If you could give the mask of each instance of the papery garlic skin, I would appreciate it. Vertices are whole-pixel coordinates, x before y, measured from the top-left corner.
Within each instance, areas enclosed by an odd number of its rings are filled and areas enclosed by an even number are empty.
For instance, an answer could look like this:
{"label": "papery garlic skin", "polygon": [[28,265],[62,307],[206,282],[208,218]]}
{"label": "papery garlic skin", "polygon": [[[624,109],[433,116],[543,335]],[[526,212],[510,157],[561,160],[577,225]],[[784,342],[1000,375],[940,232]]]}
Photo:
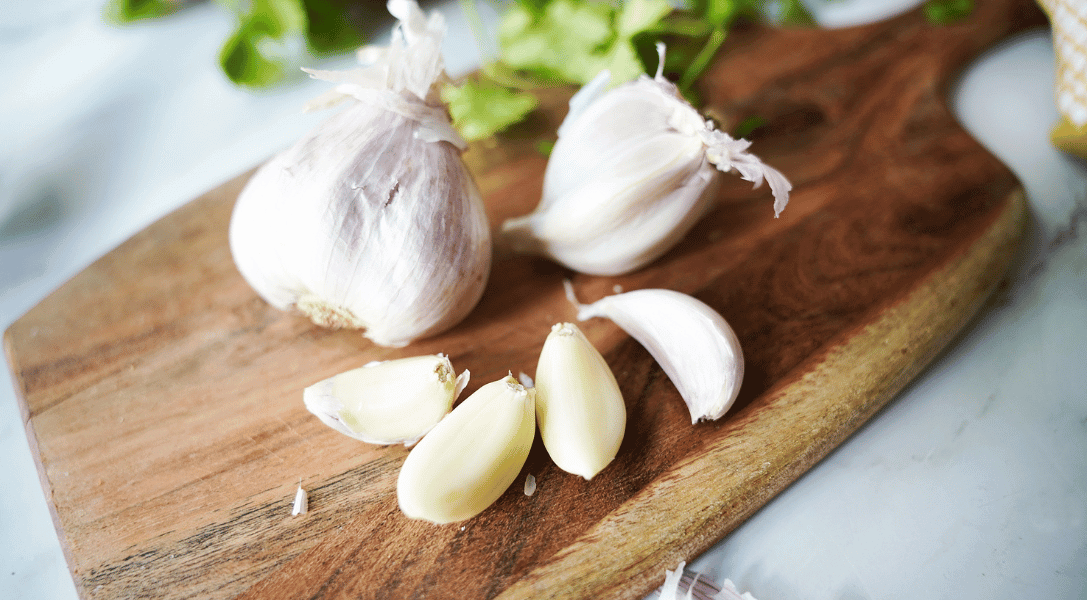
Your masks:
{"label": "papery garlic skin", "polygon": [[616,275],[639,269],[669,251],[713,206],[723,172],[735,171],[758,187],[765,178],[773,192],[775,216],[785,209],[791,185],[783,175],[746,151],[750,144],[717,130],[693,108],[659,70],[654,78],[643,75],[638,79],[607,90],[610,74],[605,70],[570,100],[570,110],[561,127],[546,168],[541,202],[531,214],[508,220],[502,226],[503,234],[515,251],[544,255],[578,272],[599,275]]}
{"label": "papery garlic skin", "polygon": [[368,443],[383,445],[402,443],[409,446],[415,443],[436,425],[451,409],[454,402],[469,381],[470,373],[466,370],[457,377],[448,358],[443,355],[429,355],[391,360],[367,365],[341,373],[305,388],[303,398],[306,408],[325,424],[344,434]]}
{"label": "papery garlic skin", "polygon": [[557,467],[590,480],[607,466],[616,456],[624,436],[626,424],[626,408],[617,381],[605,360],[577,326],[571,323],[558,323],[552,329],[541,351],[535,378],[537,421],[545,447]]}
{"label": "papery garlic skin", "polygon": [[278,309],[302,311],[320,326],[364,329],[364,336],[383,346],[399,346],[442,331],[461,321],[481,298],[491,265],[491,237],[480,193],[460,155],[466,144],[454,131],[436,90],[446,78],[439,45],[445,28],[437,12],[428,21],[414,2],[391,0],[388,8],[401,19],[389,48],[360,50],[360,57],[378,60],[368,67],[345,72],[311,71],[312,76],[336,82],[337,86],[314,103],[321,108],[346,99],[353,102],[256,171],[237,200],[230,226],[230,248],[241,275],[263,298]]}
{"label": "papery garlic skin", "polygon": [[688,407],[693,423],[703,420],[715,420],[724,415],[734,402],[740,390],[744,372],[744,359],[738,338],[723,317],[708,305],[689,295],[666,289],[644,289],[604,297],[595,303],[584,305],[577,302],[568,280],[565,284],[569,299],[577,307],[579,321],[601,316],[610,319],[645,347],[657,361],[673,383]]}
{"label": "papery garlic skin", "polygon": [[483,386],[460,404],[418,443],[405,460],[397,481],[397,497],[401,511],[410,518],[427,520],[439,524],[465,520],[477,515],[496,501],[516,479],[526,460],[535,435],[535,390],[525,388],[511,376]]}
{"label": "papery garlic skin", "polygon": [[308,511],[308,497],[306,491],[301,487],[301,483],[299,483],[292,505],[292,516],[297,516],[306,514]]}

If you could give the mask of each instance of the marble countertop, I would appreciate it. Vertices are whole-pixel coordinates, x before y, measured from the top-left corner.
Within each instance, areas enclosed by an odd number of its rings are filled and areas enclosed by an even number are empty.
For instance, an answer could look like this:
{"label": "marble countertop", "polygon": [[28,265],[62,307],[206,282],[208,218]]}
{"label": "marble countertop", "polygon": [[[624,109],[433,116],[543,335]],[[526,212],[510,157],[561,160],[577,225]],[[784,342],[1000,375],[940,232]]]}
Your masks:
{"label": "marble countertop", "polygon": [[[1054,57],[1049,30],[1040,29],[1006,41],[969,67],[954,90],[953,105],[966,128],[1014,170],[1025,186],[1033,218],[1028,237],[1006,287],[922,375],[850,439],[688,568],[719,582],[727,577],[759,599],[1087,598],[1087,165],[1052,149],[1047,132],[1058,116],[1053,101]],[[285,147],[323,116],[299,114],[299,106],[325,89],[322,83],[301,80],[258,94],[233,87],[218,73],[215,54],[233,24],[214,4],[196,6],[173,18],[119,30],[101,22],[101,2],[84,0],[12,0],[0,14],[0,65],[6,81],[0,89],[0,328],[5,328],[83,267],[164,214]],[[0,501],[0,599],[72,599],[76,597],[26,440],[9,372],[0,368],[0,470],[5,476]],[[904,0],[811,0],[807,3],[826,27],[880,19],[918,3]],[[479,62],[475,46],[455,2],[447,0],[449,71],[463,74]],[[493,22],[493,11],[484,6],[484,21]]]}

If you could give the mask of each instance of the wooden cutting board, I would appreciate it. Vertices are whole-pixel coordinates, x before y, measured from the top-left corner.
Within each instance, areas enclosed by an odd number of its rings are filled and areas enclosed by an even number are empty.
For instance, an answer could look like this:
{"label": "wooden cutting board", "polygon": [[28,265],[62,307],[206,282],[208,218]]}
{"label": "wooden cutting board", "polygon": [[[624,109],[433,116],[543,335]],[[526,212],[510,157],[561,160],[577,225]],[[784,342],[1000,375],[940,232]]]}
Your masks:
{"label": "wooden cutting board", "polygon": [[[957,125],[947,106],[948,89],[961,67],[1008,34],[1045,22],[1027,0],[990,0],[963,24],[936,27],[917,11],[879,24],[839,30],[775,30],[752,26],[734,33],[699,89],[726,129],[750,115],[769,123],[754,133],[754,151],[794,181],[792,203],[775,221],[768,193],[736,179],[721,192],[721,204],[680,246],[646,270],[614,278],[577,276],[544,260],[498,253],[484,299],[464,323],[448,333],[396,350],[374,347],[356,332],[322,330],[268,306],[239,278],[227,246],[227,222],[245,175],[211,191],[146,229],[75,277],[14,324],[4,336],[29,439],[77,587],[84,598],[639,598],[661,583],[665,570],[706,550],[838,445],[899,391],[965,326],[1000,281],[1022,235],[1027,209],[1015,177]],[[604,319],[582,325],[617,374],[630,413],[626,436],[616,461],[590,483],[554,468],[537,440],[521,479],[490,510],[462,524],[438,526],[408,520],[398,512],[393,485],[406,448],[368,446],[322,426],[302,405],[301,389],[333,374],[378,359],[443,351],[474,375],[467,393],[512,371],[531,373],[550,325],[575,318],[560,285],[569,276],[585,302],[622,289],[665,287],[691,293],[718,309],[733,326],[746,351],[747,371],[739,401],[721,421],[693,426],[673,386],[645,350]],[[536,205],[545,159],[532,148],[558,126],[568,91],[544,96],[544,110],[523,127],[467,153],[495,225]],[[300,480],[310,495],[310,514],[291,518],[291,499]],[[520,483],[531,472],[539,483],[535,496],[524,496]]]}

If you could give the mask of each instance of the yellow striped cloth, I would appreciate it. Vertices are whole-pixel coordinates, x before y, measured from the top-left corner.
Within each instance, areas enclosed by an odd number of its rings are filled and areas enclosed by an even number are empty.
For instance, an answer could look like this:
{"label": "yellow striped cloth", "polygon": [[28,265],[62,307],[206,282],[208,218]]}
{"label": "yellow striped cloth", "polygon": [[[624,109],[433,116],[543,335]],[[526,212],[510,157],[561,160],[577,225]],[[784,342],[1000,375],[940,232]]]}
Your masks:
{"label": "yellow striped cloth", "polygon": [[1061,119],[1051,132],[1051,139],[1057,147],[1067,152],[1087,158],[1087,0],[1037,0],[1048,15],[1052,29],[1056,66],[1055,99]]}

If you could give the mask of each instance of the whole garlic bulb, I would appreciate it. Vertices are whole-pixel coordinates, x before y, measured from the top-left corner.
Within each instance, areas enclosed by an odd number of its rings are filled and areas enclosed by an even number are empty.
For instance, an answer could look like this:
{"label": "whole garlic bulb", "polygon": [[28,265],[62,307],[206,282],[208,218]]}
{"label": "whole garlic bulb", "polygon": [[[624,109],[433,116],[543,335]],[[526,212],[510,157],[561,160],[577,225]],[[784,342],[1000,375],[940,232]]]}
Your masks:
{"label": "whole garlic bulb", "polygon": [[[541,202],[531,214],[506,221],[501,229],[514,250],[543,255],[579,272],[600,275],[616,275],[639,269],[671,249],[713,205],[716,184],[723,173],[734,170],[757,187],[766,179],[775,197],[774,212],[779,215],[787,203],[791,185],[783,175],[746,151],[750,144],[717,130],[693,108],[659,70],[654,78],[643,77],[607,90],[610,74],[605,70],[570,100],[570,110],[561,127],[546,168]],[[658,45],[662,66],[664,46]]]}
{"label": "whole garlic bulb", "polygon": [[377,344],[396,347],[449,328],[462,320],[480,299],[491,265],[491,242],[488,223],[478,189],[460,155],[466,144],[453,129],[437,88],[446,79],[441,53],[444,22],[437,12],[428,21],[414,1],[390,0],[388,9],[400,19],[389,48],[363,48],[359,60],[373,62],[367,67],[343,72],[309,71],[312,76],[339,84],[310,106],[323,107],[348,99],[355,101],[259,169],[237,199],[230,227],[230,245],[237,267],[245,279],[265,300],[280,309],[301,311],[320,326],[360,328]]}

